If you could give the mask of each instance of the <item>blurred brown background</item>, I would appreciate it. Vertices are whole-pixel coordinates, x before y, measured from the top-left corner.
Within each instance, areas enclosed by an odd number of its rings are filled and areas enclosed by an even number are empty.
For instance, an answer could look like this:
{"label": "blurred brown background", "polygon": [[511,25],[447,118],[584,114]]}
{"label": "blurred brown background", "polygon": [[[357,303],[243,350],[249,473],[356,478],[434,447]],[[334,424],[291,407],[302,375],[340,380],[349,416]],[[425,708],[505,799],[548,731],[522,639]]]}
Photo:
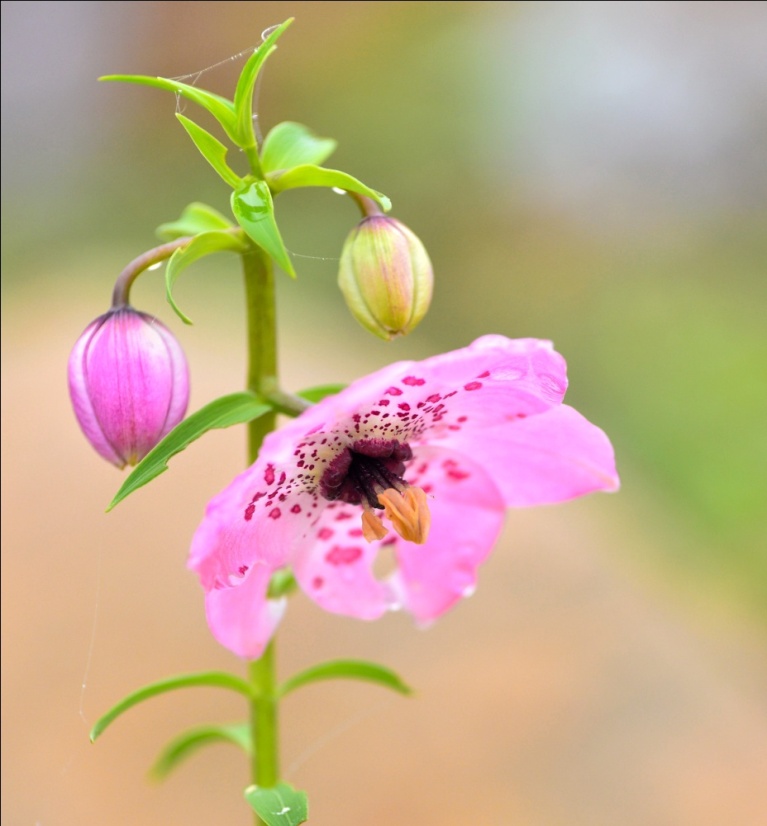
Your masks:
{"label": "blurred brown background", "polygon": [[[95,83],[100,74],[124,72],[179,76],[225,62],[199,77],[200,85],[228,95],[243,59],[225,59],[255,45],[266,26],[297,17],[265,71],[258,104],[262,129],[290,118],[340,140],[334,163],[393,197],[394,213],[421,235],[433,258],[439,283],[432,311],[414,336],[388,345],[372,340],[348,317],[334,283],[338,252],[357,215],[351,204],[322,190],[281,195],[277,209],[300,279],[281,282],[282,358],[287,388],[347,380],[391,361],[459,347],[485,332],[552,338],[569,360],[572,402],[614,438],[624,485],[620,494],[509,515],[504,539],[483,570],[477,595],[425,632],[398,615],[372,625],[324,615],[300,595],[294,600],[280,636],[282,675],[327,658],[357,656],[388,663],[418,690],[408,701],[363,684],[312,686],[285,701],[283,723],[285,777],[309,793],[313,824],[391,823],[559,826],[754,826],[767,822],[767,556],[764,549],[766,484],[767,8],[764,3],[246,2],[5,2],[3,12],[3,823],[14,826],[246,824],[246,767],[239,753],[220,745],[200,753],[160,787],[144,775],[161,744],[187,725],[239,719],[238,699],[203,688],[154,700],[132,711],[91,747],[87,729],[115,700],[143,684],[177,672],[241,667],[208,636],[199,585],[184,568],[188,542],[207,500],[242,466],[243,433],[216,432],[173,461],[167,475],[104,515],[121,477],[82,440],[68,405],[64,368],[70,347],[88,322],[107,308],[114,276],[128,260],[154,244],[153,229],[196,199],[226,210],[227,193],[174,120],[174,97],[161,91]],[[177,299],[197,324],[183,329],[164,303],[160,276],[142,278],[133,294],[136,305],[161,315],[182,340],[193,370],[192,409],[242,385],[240,284],[234,261],[224,256],[190,270],[177,287]]]}

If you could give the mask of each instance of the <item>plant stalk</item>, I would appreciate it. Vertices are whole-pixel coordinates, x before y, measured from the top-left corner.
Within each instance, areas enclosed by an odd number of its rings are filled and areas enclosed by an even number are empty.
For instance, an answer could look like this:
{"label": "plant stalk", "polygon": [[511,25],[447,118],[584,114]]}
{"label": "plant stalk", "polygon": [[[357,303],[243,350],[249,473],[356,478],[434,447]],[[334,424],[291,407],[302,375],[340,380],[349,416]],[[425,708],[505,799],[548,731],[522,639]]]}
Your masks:
{"label": "plant stalk", "polygon": [[[248,363],[247,370],[247,389],[266,398],[278,392],[276,325],[276,313],[273,266],[270,258],[258,248],[254,246],[242,256],[246,303]],[[251,464],[255,461],[264,437],[276,427],[276,413],[269,413],[249,423],[248,434],[247,463]]]}
{"label": "plant stalk", "polygon": [[[253,245],[242,257],[246,304],[248,361],[247,372],[247,389],[266,398],[278,391],[275,290],[273,266],[270,257]],[[252,698],[250,702],[250,725],[252,750],[251,771],[251,782],[260,787],[274,787],[279,779],[278,702],[276,694],[275,657],[275,641],[271,640],[260,659],[249,663],[249,679],[252,689]],[[276,427],[276,413],[269,413],[248,424],[247,455],[248,465],[255,461],[264,437]],[[266,826],[256,813],[255,826]]]}
{"label": "plant stalk", "polygon": [[112,309],[118,309],[129,304],[129,295],[132,284],[141,273],[153,266],[169,258],[175,251],[188,245],[194,238],[185,236],[147,251],[129,263],[118,276],[113,290]]}
{"label": "plant stalk", "polygon": [[252,782],[259,787],[273,787],[279,782],[278,731],[278,698],[276,692],[275,665],[275,647],[272,639],[260,659],[253,661],[249,664],[249,675],[254,694],[251,722],[251,728],[253,741],[252,774]]}

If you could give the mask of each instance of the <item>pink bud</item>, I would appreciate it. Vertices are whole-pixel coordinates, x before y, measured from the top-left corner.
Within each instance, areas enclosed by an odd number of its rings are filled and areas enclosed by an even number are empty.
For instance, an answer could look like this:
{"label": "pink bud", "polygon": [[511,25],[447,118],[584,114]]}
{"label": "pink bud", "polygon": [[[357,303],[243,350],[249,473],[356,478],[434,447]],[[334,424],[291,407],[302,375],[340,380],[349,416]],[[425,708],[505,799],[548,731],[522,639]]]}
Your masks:
{"label": "pink bud", "polygon": [[109,311],[90,324],[79,338],[71,353],[68,366],[69,391],[76,416],[86,437],[99,454],[120,468],[137,463],[174,427],[183,419],[188,404],[189,390],[188,366],[182,349],[168,329],[155,318],[126,305]]}

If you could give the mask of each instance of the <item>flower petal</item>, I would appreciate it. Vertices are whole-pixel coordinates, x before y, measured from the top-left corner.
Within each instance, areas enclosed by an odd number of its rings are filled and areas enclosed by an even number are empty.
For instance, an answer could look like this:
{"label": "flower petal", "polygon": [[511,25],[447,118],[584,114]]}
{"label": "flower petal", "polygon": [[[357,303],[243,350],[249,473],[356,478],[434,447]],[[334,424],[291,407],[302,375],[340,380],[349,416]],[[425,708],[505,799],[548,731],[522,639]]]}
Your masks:
{"label": "flower petal", "polygon": [[368,542],[364,539],[361,524],[362,507],[335,502],[327,505],[313,529],[296,553],[294,560],[294,574],[305,593],[325,610],[366,620],[376,619],[392,608],[394,598],[390,587],[375,578],[372,568],[382,542]]}
{"label": "flower petal", "polygon": [[260,657],[284,614],[287,602],[285,598],[274,600],[267,599],[267,592],[273,569],[259,563],[249,569],[236,587],[213,588],[206,595],[206,613],[209,626],[216,640],[240,657],[254,659]]}
{"label": "flower petal", "polygon": [[163,340],[153,327],[139,313],[130,311],[117,311],[93,334],[85,357],[89,388],[96,405],[99,422],[106,438],[114,446],[126,446],[122,457],[129,463],[146,454],[160,440],[168,411],[168,393],[173,377],[167,358],[167,350]]}
{"label": "flower petal", "polygon": [[403,605],[419,622],[428,622],[440,616],[460,599],[471,594],[476,584],[477,569],[490,553],[503,525],[505,508],[501,494],[491,477],[474,461],[453,451],[439,448],[419,448],[407,476],[410,483],[419,486],[427,493],[433,524],[426,544],[418,545],[397,538],[395,554],[399,565],[390,582]]}
{"label": "flower petal", "polygon": [[486,428],[481,433],[457,432],[450,443],[458,450],[467,451],[493,477],[508,507],[521,507],[561,502],[598,490],[615,491],[619,486],[613,449],[605,433],[568,405],[562,405],[541,415],[516,420],[505,425]]}
{"label": "flower petal", "polygon": [[566,364],[562,356],[554,350],[551,341],[530,338],[522,339],[511,339],[498,335],[486,335],[476,340],[467,347],[430,358],[414,365],[427,381],[438,381],[457,389],[465,383],[475,379],[491,384],[513,382],[548,402],[548,406],[560,403],[567,388]]}
{"label": "flower petal", "polygon": [[264,565],[273,570],[284,566],[289,559],[295,545],[308,529],[316,506],[315,498],[302,491],[287,486],[286,474],[277,472],[272,464],[260,459],[208,503],[205,515],[193,538],[188,567],[199,573],[204,588],[208,589],[222,585],[256,564]]}
{"label": "flower petal", "polygon": [[240,656],[251,658],[259,657],[277,625],[285,606],[285,600],[268,600],[266,596],[271,575],[289,561],[294,546],[307,531],[317,505],[314,497],[294,488],[287,492],[286,481],[282,473],[276,473],[270,463],[259,460],[209,503],[205,516],[193,538],[188,567],[197,572],[206,593],[206,611],[211,631],[219,642]]}
{"label": "flower petal", "polygon": [[400,362],[356,382],[335,398],[337,405],[342,399],[348,402],[348,412],[354,412],[363,404],[375,404],[374,399],[381,395],[410,404],[413,409],[423,409],[435,392],[452,398],[460,393],[467,403],[474,405],[480,410],[500,418],[504,411],[494,409],[486,398],[480,402],[477,390],[492,391],[500,389],[508,392],[513,387],[523,399],[537,411],[549,408],[561,402],[567,387],[566,366],[563,358],[553,348],[551,342],[535,339],[508,339],[501,336],[489,335],[478,339],[467,347],[418,362]]}
{"label": "flower petal", "polygon": [[86,363],[87,352],[93,332],[104,323],[106,316],[101,316],[89,325],[77,341],[70,355],[68,366],[68,379],[70,396],[76,417],[81,428],[88,441],[103,458],[121,468],[125,466],[125,461],[105,436],[96,414],[89,390]]}
{"label": "flower petal", "polygon": [[539,414],[559,404],[567,387],[565,362],[549,342],[532,339],[510,340],[500,336],[484,336],[469,347],[418,362],[402,362],[391,365],[353,383],[339,394],[322,400],[268,439],[264,446],[270,450],[279,443],[288,457],[292,448],[309,434],[335,432],[349,444],[357,437],[395,439],[403,442],[430,442],[466,428],[478,431],[490,425],[505,423],[517,417]]}
{"label": "flower petal", "polygon": [[[293,561],[296,577],[305,592],[325,610],[368,620],[376,619],[392,608],[406,607],[421,623],[436,618],[473,589],[478,565],[487,557],[503,524],[504,502],[494,482],[476,463],[451,451],[419,447],[408,473],[408,479],[426,491],[432,516],[432,529],[426,544],[418,545],[405,541],[392,532],[383,540],[367,543],[363,538],[360,522],[361,508],[340,503],[330,503]],[[379,581],[374,574],[375,557],[387,546],[393,549],[400,567],[388,580]]]}
{"label": "flower petal", "polygon": [[160,438],[164,438],[184,417],[189,401],[190,385],[189,370],[186,357],[178,341],[165,326],[157,322],[154,328],[166,348],[166,356],[170,371],[171,377],[170,397],[164,422],[161,430]]}

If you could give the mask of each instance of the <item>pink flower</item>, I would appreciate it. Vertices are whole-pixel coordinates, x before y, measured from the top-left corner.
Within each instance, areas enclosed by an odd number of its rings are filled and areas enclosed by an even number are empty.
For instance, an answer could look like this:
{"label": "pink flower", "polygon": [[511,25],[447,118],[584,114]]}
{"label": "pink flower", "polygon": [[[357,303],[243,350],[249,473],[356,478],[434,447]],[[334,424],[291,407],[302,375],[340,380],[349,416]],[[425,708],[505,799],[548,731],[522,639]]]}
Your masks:
{"label": "pink flower", "polygon": [[[612,446],[603,432],[562,401],[567,383],[565,362],[548,341],[485,336],[466,348],[418,362],[399,362],[357,381],[337,395],[323,400],[265,440],[258,460],[209,503],[206,514],[193,539],[189,567],[198,572],[205,591],[208,622],[217,640],[243,658],[259,657],[281,617],[285,601],[267,597],[271,573],[290,565],[301,587],[322,609],[372,621],[391,609],[406,608],[421,624],[433,620],[475,589],[478,567],[489,553],[501,530],[505,509],[565,501],[593,491],[618,489]],[[384,546],[391,550],[397,567],[388,577],[376,577],[373,563]]]}
{"label": "pink flower", "polygon": [[189,398],[189,383],[187,362],[179,344],[166,327],[153,317],[127,306],[111,309],[91,323],[76,342],[69,359],[68,372],[70,396],[77,419],[87,439],[100,455],[120,468],[137,462],[184,418]]}

